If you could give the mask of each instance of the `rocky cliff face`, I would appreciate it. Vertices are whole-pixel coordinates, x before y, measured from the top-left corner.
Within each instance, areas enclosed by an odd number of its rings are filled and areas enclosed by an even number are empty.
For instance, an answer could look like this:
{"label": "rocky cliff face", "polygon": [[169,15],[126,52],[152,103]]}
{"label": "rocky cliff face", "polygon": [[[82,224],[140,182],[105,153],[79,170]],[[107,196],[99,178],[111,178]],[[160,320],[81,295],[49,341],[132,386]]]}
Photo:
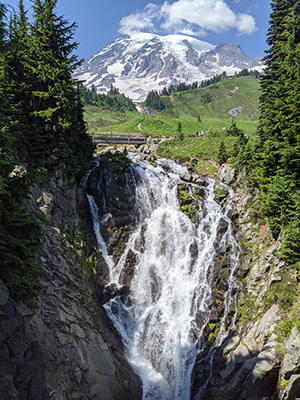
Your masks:
{"label": "rocky cliff face", "polygon": [[[90,254],[83,257],[82,253],[86,252],[84,238],[79,231],[78,223],[79,219],[78,210],[87,218],[89,214],[83,191],[71,182],[64,183],[60,174],[43,189],[36,187],[32,188],[32,196],[29,206],[44,222],[43,253],[41,258],[42,272],[39,283],[41,287],[35,310],[30,310],[24,305],[17,305],[9,297],[9,293],[2,282],[0,286],[1,328],[0,343],[1,353],[0,378],[1,382],[0,397],[4,399],[36,400],[51,399],[60,400],[75,399],[128,400],[141,398],[141,383],[138,377],[133,373],[124,356],[121,342],[97,299],[93,284],[93,279],[88,280],[87,271],[84,267],[84,263],[88,258],[97,257],[97,250],[89,245]],[[75,237],[78,241],[70,240]]]}
{"label": "rocky cliff face", "polygon": [[[71,182],[64,182],[63,175],[59,175],[43,189],[36,187],[32,189],[32,196],[29,206],[44,222],[44,248],[41,260],[43,272],[40,279],[41,289],[34,312],[23,305],[18,305],[11,299],[4,284],[0,281],[0,360],[0,399],[38,400],[97,399],[132,400],[141,398],[141,383],[138,377],[133,373],[124,356],[121,342],[101,306],[101,301],[116,295],[127,295],[126,291],[116,293],[114,286],[102,293],[102,282],[97,281],[98,295],[95,290],[94,279],[88,279],[84,263],[88,260],[92,261],[96,275],[101,274],[104,280],[107,271],[101,255],[93,245],[96,241],[89,225],[79,229],[80,213],[87,221],[89,213],[83,191]],[[224,164],[219,173],[219,179],[226,184],[237,183],[234,197],[235,209],[231,216],[241,243],[242,257],[236,276],[241,282],[236,323],[229,336],[217,347],[212,339],[222,313],[221,300],[228,282],[226,271],[226,255],[221,248],[216,262],[214,290],[215,301],[212,305],[211,321],[206,332],[207,345],[196,364],[192,391],[194,399],[259,400],[265,399],[294,400],[300,396],[300,337],[297,325],[293,327],[293,318],[299,318],[299,308],[296,301],[299,296],[297,275],[276,257],[280,243],[272,240],[267,225],[254,207],[258,193],[250,193],[240,182],[231,166]],[[98,204],[101,209],[105,208],[106,218],[102,227],[102,234],[114,259],[118,261],[134,220],[133,202],[134,185],[127,181],[123,172],[108,165],[101,165],[107,173],[101,178],[101,168],[96,168],[90,177],[88,189],[92,194],[100,177],[105,195],[105,204]],[[129,255],[122,277],[125,288],[131,278],[133,260]],[[206,184],[202,178],[188,174],[182,179],[188,181],[199,179],[200,185]],[[82,229],[89,233],[90,246],[86,246],[86,238],[82,234]],[[146,158],[149,151],[149,145],[140,148]],[[155,161],[151,150],[151,162]],[[143,236],[139,243],[143,247]],[[220,225],[220,230],[228,228]]]}
{"label": "rocky cliff face", "polygon": [[[243,285],[243,289],[240,294],[236,327],[218,348],[208,348],[201,358],[208,360],[214,351],[212,375],[205,389],[203,398],[216,399],[222,398],[235,400],[286,399],[293,400],[300,396],[300,350],[299,345],[300,335],[296,325],[292,330],[288,327],[293,326],[293,319],[299,318],[299,290],[296,273],[281,261],[277,255],[280,244],[272,239],[266,221],[261,219],[255,206],[257,199],[257,193],[250,193],[244,185],[240,184],[241,176],[235,178],[235,171],[228,165],[223,165],[219,173],[219,179],[227,184],[237,183],[234,199],[238,216],[237,223],[242,249],[241,262],[237,274]],[[194,393],[197,393],[197,385],[205,383],[205,377],[196,367]]]}

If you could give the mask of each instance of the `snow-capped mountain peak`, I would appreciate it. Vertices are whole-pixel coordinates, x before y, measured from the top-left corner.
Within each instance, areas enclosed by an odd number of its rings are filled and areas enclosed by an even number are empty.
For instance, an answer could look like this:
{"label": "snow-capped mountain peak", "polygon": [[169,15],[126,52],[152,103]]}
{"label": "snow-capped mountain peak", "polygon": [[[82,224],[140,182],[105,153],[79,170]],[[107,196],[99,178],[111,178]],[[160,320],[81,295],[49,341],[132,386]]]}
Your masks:
{"label": "snow-capped mountain peak", "polygon": [[143,101],[150,90],[162,90],[163,86],[175,85],[181,82],[190,83],[210,78],[225,71],[228,75],[245,68],[250,69],[262,69],[261,63],[246,56],[239,46],[232,44],[221,44],[216,46],[185,35],[173,35],[161,36],[149,33],[134,33],[129,36],[123,36],[110,43],[87,61],[75,72],[74,77],[83,81],[87,87],[94,86],[98,92],[107,92],[112,85],[135,101]]}

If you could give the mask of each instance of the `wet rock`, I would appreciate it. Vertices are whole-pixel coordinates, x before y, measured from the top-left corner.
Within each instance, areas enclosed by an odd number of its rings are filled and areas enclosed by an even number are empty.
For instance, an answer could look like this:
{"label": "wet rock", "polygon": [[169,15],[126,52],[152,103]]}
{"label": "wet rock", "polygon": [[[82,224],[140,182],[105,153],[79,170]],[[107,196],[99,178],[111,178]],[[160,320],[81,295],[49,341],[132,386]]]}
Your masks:
{"label": "wet rock", "polygon": [[227,217],[231,219],[232,221],[236,221],[237,220],[239,216],[238,212],[234,209],[230,209],[227,214]]}
{"label": "wet rock", "polygon": [[191,243],[190,247],[189,251],[190,250],[191,257],[194,259],[197,257],[198,253],[198,247],[196,242],[195,241]]}
{"label": "wet rock", "polygon": [[133,278],[135,269],[134,268],[136,264],[137,260],[137,256],[135,252],[131,249],[129,249],[128,253],[127,253],[124,267],[121,273],[120,279],[122,284],[130,288],[130,284],[132,279]]}
{"label": "wet rock", "polygon": [[207,179],[206,181],[205,177],[199,176],[193,176],[193,183],[194,183],[200,186],[207,186],[208,184]]}
{"label": "wet rock", "polygon": [[205,190],[201,187],[197,187],[193,186],[192,185],[191,190],[193,194],[197,199],[202,200],[205,198]]}
{"label": "wet rock", "polygon": [[226,232],[228,228],[228,222],[223,218],[221,218],[219,222],[219,223],[217,231],[217,235],[222,234]]}
{"label": "wet rock", "polygon": [[191,182],[192,180],[192,176],[187,172],[180,174],[180,179],[184,181],[185,182]]}
{"label": "wet rock", "polygon": [[112,284],[105,286],[103,293],[103,300],[105,304],[108,300],[119,296],[122,300],[123,301],[125,300],[129,293],[129,288],[126,286],[118,286],[115,284]]}

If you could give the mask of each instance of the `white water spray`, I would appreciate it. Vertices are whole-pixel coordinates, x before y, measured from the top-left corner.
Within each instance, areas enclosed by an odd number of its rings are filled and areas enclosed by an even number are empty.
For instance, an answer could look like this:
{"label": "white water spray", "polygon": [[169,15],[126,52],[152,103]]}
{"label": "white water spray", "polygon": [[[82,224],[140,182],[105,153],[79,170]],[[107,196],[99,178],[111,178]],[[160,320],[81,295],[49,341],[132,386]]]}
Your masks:
{"label": "white water spray", "polygon": [[[205,201],[198,200],[199,208],[196,224],[191,222],[188,216],[181,211],[177,196],[177,185],[181,182],[179,176],[186,169],[168,160],[168,174],[161,167],[155,168],[144,162],[135,162],[131,169],[131,179],[135,179],[136,189],[136,213],[138,220],[137,227],[129,239],[124,254],[116,265],[107,253],[105,243],[100,234],[98,212],[97,207],[92,196],[88,196],[94,220],[94,227],[100,248],[110,269],[110,281],[118,285],[128,251],[134,252],[137,261],[134,267],[134,275],[130,285],[130,300],[124,305],[119,297],[112,298],[105,306],[108,314],[122,337],[129,361],[143,381],[143,400],[189,400],[192,372],[197,355],[201,349],[198,343],[202,333],[195,322],[196,312],[201,311],[204,324],[208,323],[212,296],[211,285],[214,269],[215,243],[221,218],[227,221],[229,227],[223,239],[231,243],[232,253],[231,260],[232,264],[228,294],[225,300],[225,314],[229,308],[232,299],[230,295],[234,279],[233,274],[238,258],[238,246],[232,234],[230,220],[225,216],[221,206],[214,200],[214,181],[210,179],[205,191]],[[220,334],[217,340],[219,345],[226,335],[225,322],[225,315],[221,324]],[[143,245],[141,249],[140,243],[143,236]]]}

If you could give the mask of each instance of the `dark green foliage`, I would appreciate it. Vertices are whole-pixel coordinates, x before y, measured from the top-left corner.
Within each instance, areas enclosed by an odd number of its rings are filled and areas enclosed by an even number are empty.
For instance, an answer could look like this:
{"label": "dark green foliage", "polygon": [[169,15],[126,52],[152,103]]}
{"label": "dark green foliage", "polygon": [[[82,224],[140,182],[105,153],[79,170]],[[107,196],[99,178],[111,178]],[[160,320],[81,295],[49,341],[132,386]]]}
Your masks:
{"label": "dark green foliage", "polygon": [[34,215],[28,214],[23,206],[24,199],[26,198],[31,181],[28,174],[22,177],[13,176],[14,163],[6,160],[11,155],[9,149],[9,140],[5,144],[2,135],[0,154],[0,256],[1,262],[0,277],[5,283],[9,289],[12,296],[16,299],[32,305],[33,296],[37,288],[35,280],[40,271],[38,260],[38,255],[41,248],[41,227]]}
{"label": "dark green foliage", "polygon": [[182,125],[180,121],[178,123],[177,132],[179,140],[181,140],[181,142],[184,138],[184,133],[182,131]]}
{"label": "dark green foliage", "polygon": [[226,162],[228,158],[228,156],[225,145],[223,141],[223,139],[220,143],[219,150],[217,158],[220,165]]}
{"label": "dark green foliage", "polygon": [[221,81],[222,78],[226,78],[226,73],[224,72],[223,74],[215,75],[213,78],[201,81],[201,85],[199,86],[203,87],[206,87],[218,82]]}
{"label": "dark green foliage", "polygon": [[119,111],[119,112],[132,111],[136,111],[136,107],[131,99],[127,98],[124,94],[119,93],[118,89],[111,87],[111,91],[107,94],[97,94],[94,87],[90,90],[85,87],[81,84],[80,90],[83,100],[84,105],[90,105],[102,108],[106,110]]}
{"label": "dark green foliage", "polygon": [[180,82],[178,85],[174,86],[175,85],[171,85],[167,88],[168,87],[164,87],[161,93],[161,95],[166,96],[170,95],[172,93],[186,91],[192,90],[197,88],[198,86],[198,82],[193,82],[192,84],[188,84],[184,82]]}
{"label": "dark green foliage", "polygon": [[288,261],[293,264],[297,264],[297,269],[300,270],[300,209],[300,192],[299,189],[293,197],[294,204],[291,208],[292,212],[290,213],[292,214],[286,229],[285,231],[284,242],[281,249],[282,257]]}
{"label": "dark green foliage", "polygon": [[123,152],[116,152],[114,153],[108,152],[101,156],[100,163],[102,168],[105,169],[110,165],[113,170],[118,172],[119,171],[123,172],[132,162],[128,157],[128,153],[126,147]]}
{"label": "dark green foliage", "polygon": [[272,233],[276,238],[282,230],[285,231],[282,253],[287,261],[294,262],[299,255],[300,231],[296,228],[299,224],[299,219],[297,203],[299,202],[300,164],[300,75],[299,71],[300,59],[300,2],[296,0],[272,0],[272,11],[267,41],[269,47],[265,58],[266,68],[261,80],[262,94],[260,100],[260,109],[261,113],[259,126],[261,170],[260,175],[260,182],[264,193],[263,197],[265,211],[268,217]]}
{"label": "dark green foliage", "polygon": [[159,95],[158,92],[153,90],[149,92],[145,101],[145,106],[156,111],[161,111],[165,109],[165,105],[163,101]]}
{"label": "dark green foliage", "polygon": [[55,15],[56,0],[34,0],[33,10],[35,19],[31,28],[30,39],[30,72],[32,79],[31,93],[32,97],[30,115],[33,128],[27,136],[27,141],[30,154],[37,164],[52,168],[65,161],[68,174],[78,174],[86,167],[79,162],[91,157],[93,149],[89,138],[85,133],[83,117],[79,117],[82,110],[81,100],[74,87],[75,83],[71,76],[72,72],[78,64],[76,56],[72,55],[73,50],[77,47],[77,43],[71,41],[75,28],[75,24],[69,25],[67,21]]}
{"label": "dark green foliage", "polygon": [[[75,28],[74,24],[70,25],[63,19],[55,15],[56,0],[33,0],[34,20],[32,25],[28,23],[22,0],[20,0],[18,13],[11,14],[9,30],[4,23],[6,17],[4,5],[0,4],[0,221],[0,256],[1,262],[0,277],[6,284],[16,299],[31,303],[36,286],[35,279],[39,272],[39,254],[41,247],[42,229],[35,216],[27,213],[24,205],[31,185],[44,183],[55,170],[57,166],[63,165],[66,172],[77,177],[88,167],[93,151],[93,146],[85,130],[81,97],[71,74],[78,63],[72,53],[77,44],[72,42],[72,36]],[[26,161],[26,169],[16,167]]]}
{"label": "dark green foliage", "polygon": [[[299,67],[300,63],[300,0],[273,0],[271,4],[272,8],[271,18],[267,38],[268,49],[264,60],[266,67],[261,77],[260,118],[259,120],[258,139],[247,140],[240,136],[243,143],[242,150],[235,146],[235,154],[238,165],[243,167],[247,173],[248,183],[255,185],[259,184],[262,192],[263,209],[268,219],[272,234],[276,238],[283,232],[282,256],[287,262],[294,263],[299,262],[300,252],[299,248],[300,238],[299,222],[300,172],[300,75]],[[237,135],[234,125],[231,129],[233,135]]]}
{"label": "dark green foliage", "polygon": [[40,271],[37,255],[41,249],[41,243],[40,239],[42,234],[41,227],[34,216],[27,213],[23,207],[18,193],[15,191],[19,184],[13,179],[4,179],[1,175],[2,181],[0,184],[0,252],[1,264],[0,277],[6,284],[9,289],[12,296],[17,299],[30,304],[37,287],[35,280]]}
{"label": "dark green foliage", "polygon": [[2,50],[4,43],[4,41],[6,33],[5,18],[6,8],[4,4],[0,3],[0,50]]}
{"label": "dark green foliage", "polygon": [[275,238],[279,236],[281,229],[282,225],[285,226],[290,219],[290,214],[292,209],[294,205],[293,196],[294,184],[285,176],[277,176],[272,183],[268,184],[264,198],[264,205],[263,210],[265,214],[269,220],[270,228]]}
{"label": "dark green foliage", "polygon": [[208,93],[204,93],[201,97],[201,101],[203,105],[205,105],[209,104],[212,100],[213,99],[211,95]]}
{"label": "dark green foliage", "polygon": [[231,124],[229,128],[227,128],[227,133],[228,135],[238,137],[243,145],[246,144],[247,140],[243,131],[243,130],[238,127],[237,126],[236,122],[233,118],[231,121]]}

